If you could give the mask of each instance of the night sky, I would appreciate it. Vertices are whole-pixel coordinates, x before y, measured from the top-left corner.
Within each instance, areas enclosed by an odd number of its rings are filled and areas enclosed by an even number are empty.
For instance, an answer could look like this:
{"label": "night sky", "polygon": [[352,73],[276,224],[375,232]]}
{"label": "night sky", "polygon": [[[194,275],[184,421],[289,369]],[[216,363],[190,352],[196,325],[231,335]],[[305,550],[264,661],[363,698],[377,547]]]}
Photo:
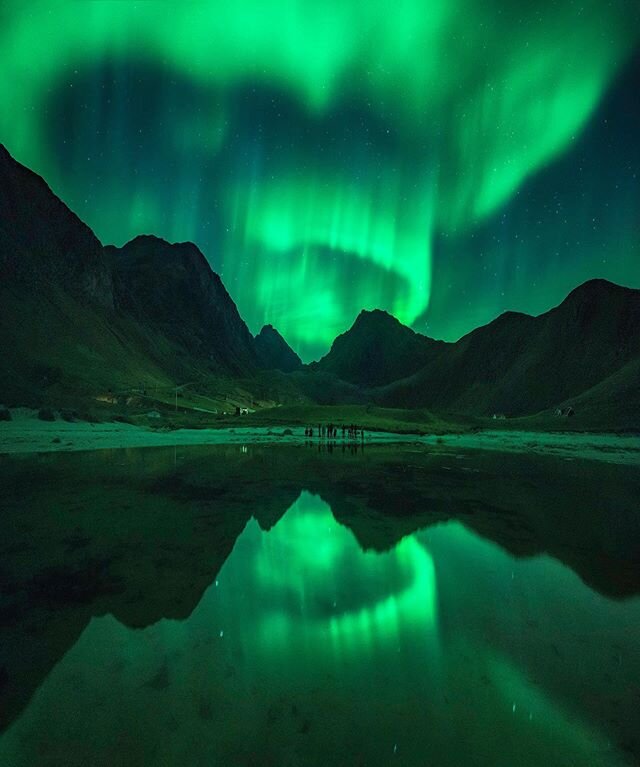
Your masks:
{"label": "night sky", "polygon": [[636,0],[239,0],[221,2],[193,0],[2,0],[0,7],[0,140],[18,160],[40,173],[104,242],[120,245],[140,233],[152,233],[174,241],[194,240],[221,276],[253,333],[267,322],[274,324],[306,361],[325,352],[335,335],[348,327],[361,309],[384,308],[419,331],[450,341],[508,309],[539,313],[558,303],[576,285],[595,276],[640,288],[640,3]]}

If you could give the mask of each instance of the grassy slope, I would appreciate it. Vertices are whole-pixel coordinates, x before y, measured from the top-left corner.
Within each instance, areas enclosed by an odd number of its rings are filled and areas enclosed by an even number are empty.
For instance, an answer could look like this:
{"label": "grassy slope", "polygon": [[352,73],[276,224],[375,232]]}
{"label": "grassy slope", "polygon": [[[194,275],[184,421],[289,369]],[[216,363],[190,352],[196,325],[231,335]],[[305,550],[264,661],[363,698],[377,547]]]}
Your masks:
{"label": "grassy slope", "polygon": [[528,422],[535,424],[537,428],[542,430],[597,431],[611,431],[640,433],[640,359],[635,359],[618,371],[595,386],[576,397],[566,400],[562,405],[573,407],[576,414],[570,418],[557,418],[547,413],[535,415],[530,418],[512,419],[511,428],[519,428],[521,424]]}
{"label": "grassy slope", "polygon": [[[0,347],[3,351],[3,362],[0,374],[0,397],[8,404],[40,404],[50,402],[61,404],[82,401],[110,388],[114,390],[137,385],[142,381],[158,386],[171,385],[171,376],[148,354],[148,342],[131,323],[114,320],[96,308],[84,305],[52,288],[47,295],[21,295],[5,290],[0,293]],[[158,357],[170,350],[155,348]]]}

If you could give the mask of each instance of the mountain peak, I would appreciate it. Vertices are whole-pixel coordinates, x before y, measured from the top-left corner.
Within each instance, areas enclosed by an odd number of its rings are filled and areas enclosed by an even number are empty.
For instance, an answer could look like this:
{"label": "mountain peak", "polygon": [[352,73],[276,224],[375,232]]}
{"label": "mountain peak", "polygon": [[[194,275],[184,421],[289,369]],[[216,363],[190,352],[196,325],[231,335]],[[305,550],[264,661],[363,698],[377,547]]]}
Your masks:
{"label": "mountain peak", "polygon": [[142,234],[135,237],[120,248],[110,249],[121,258],[138,260],[139,259],[147,259],[155,261],[169,261],[174,262],[178,260],[185,262],[189,261],[199,266],[207,271],[211,271],[208,261],[197,245],[189,241],[172,243],[160,237],[150,234]]}
{"label": "mountain peak", "polygon": [[53,283],[74,297],[113,307],[112,281],[102,245],[90,229],[54,193],[43,178],[15,160],[4,146],[0,145],[0,222],[11,222],[0,229],[0,280],[5,284],[14,281],[33,290],[46,289]]}
{"label": "mountain peak", "polygon": [[253,339],[219,276],[211,268],[207,260],[198,247],[191,242],[171,243],[153,235],[140,235],[120,248],[108,248],[112,256],[118,308],[133,316],[140,322],[162,332],[197,357],[207,359],[222,370],[233,373],[244,373],[257,367],[257,360]]}
{"label": "mountain peak", "polygon": [[175,242],[171,242],[159,236],[153,234],[143,233],[136,236],[122,246],[122,251],[126,248],[135,246],[140,247],[156,247],[197,250],[201,252],[197,245],[191,241]]}
{"label": "mountain peak", "polygon": [[602,278],[593,278],[579,285],[569,293],[559,306],[580,302],[598,300],[605,298],[622,297],[626,294],[631,295],[638,292],[632,289],[619,285]]}
{"label": "mountain peak", "polygon": [[277,369],[287,373],[302,368],[302,362],[299,356],[295,352],[287,343],[280,333],[270,324],[266,324],[262,328],[254,340],[258,356],[261,363],[266,369]]}
{"label": "mountain peak", "polygon": [[261,329],[256,337],[263,336],[275,335],[282,338],[281,334],[277,330],[272,324],[265,324]]}
{"label": "mountain peak", "polygon": [[380,323],[378,324],[386,323],[396,325],[401,325],[400,321],[385,310],[377,309],[378,308],[370,310],[362,309],[353,324]]}
{"label": "mountain peak", "polygon": [[316,369],[332,373],[348,382],[365,386],[380,386],[413,374],[423,366],[441,344],[413,331],[383,309],[361,310],[349,330],[336,338],[328,354],[312,366]]}

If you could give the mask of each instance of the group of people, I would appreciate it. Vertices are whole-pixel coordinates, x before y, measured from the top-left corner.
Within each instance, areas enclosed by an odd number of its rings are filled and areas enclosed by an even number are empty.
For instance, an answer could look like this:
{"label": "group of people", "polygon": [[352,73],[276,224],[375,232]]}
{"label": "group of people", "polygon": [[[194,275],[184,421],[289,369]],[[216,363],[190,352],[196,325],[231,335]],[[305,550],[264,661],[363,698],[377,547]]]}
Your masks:
{"label": "group of people", "polygon": [[[359,438],[364,442],[364,428],[355,424],[347,425],[342,425],[339,427],[331,423],[327,425],[323,424],[318,424],[316,435],[322,439],[337,439],[340,431],[343,439],[356,440]],[[314,427],[309,426],[305,428],[305,437],[314,437]]]}

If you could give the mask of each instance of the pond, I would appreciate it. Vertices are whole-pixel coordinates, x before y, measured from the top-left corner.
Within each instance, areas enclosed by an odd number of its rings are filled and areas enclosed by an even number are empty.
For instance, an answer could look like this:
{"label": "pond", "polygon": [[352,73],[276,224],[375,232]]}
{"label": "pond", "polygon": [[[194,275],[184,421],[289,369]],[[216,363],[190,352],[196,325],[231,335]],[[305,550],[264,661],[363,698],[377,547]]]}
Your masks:
{"label": "pond", "polygon": [[7,767],[133,765],[345,765],[488,766],[633,765],[640,759],[640,470],[633,466],[539,456],[401,446],[327,452],[303,446],[248,446],[134,449],[0,458],[3,528],[0,546],[0,764]]}

